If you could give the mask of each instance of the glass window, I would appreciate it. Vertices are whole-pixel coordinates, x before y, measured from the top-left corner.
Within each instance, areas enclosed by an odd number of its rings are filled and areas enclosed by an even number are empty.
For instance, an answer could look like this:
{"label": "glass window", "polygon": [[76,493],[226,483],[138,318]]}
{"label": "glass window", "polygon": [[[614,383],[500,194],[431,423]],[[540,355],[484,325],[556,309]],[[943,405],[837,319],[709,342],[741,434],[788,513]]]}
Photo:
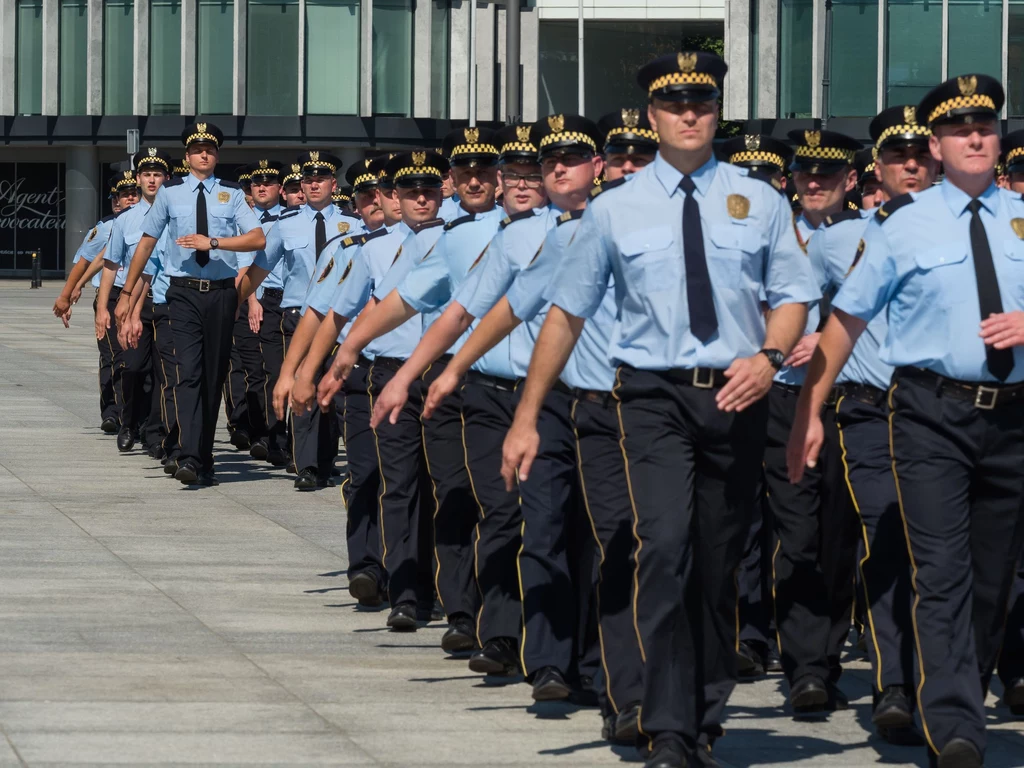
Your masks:
{"label": "glass window", "polygon": [[568,112],[576,112],[578,104],[578,56],[576,22],[552,21],[540,21],[539,26],[539,69],[538,108],[540,115]]}
{"label": "glass window", "polygon": [[234,77],[233,66],[233,0],[198,0],[198,31],[196,81],[198,114],[205,115],[232,113],[232,93]]}
{"label": "glass window", "polygon": [[136,65],[134,58],[134,0],[107,0],[104,4],[104,63],[103,67],[104,77],[104,114],[113,115],[130,115],[134,113],[133,96],[133,84]]}
{"label": "glass window", "polygon": [[[432,10],[431,25],[431,118],[444,119],[449,116],[450,35],[450,0],[435,0]],[[512,113],[518,113],[518,109],[514,109]]]}
{"label": "glass window", "polygon": [[873,117],[877,111],[878,0],[833,0],[829,100],[829,115],[843,117]]}
{"label": "glass window", "polygon": [[374,114],[407,116],[411,113],[413,0],[373,0],[372,44],[373,48],[373,92],[372,97]]}
{"label": "glass window", "polygon": [[17,7],[16,36],[16,97],[18,114],[42,114],[42,0],[19,0]]}
{"label": "glass window", "polygon": [[887,50],[886,105],[917,104],[930,89],[941,82],[942,20],[942,3],[935,0],[888,0],[886,30]]}
{"label": "glass window", "polygon": [[778,84],[779,118],[802,118],[811,117],[812,78],[812,60],[813,0],[779,0],[779,79]]}
{"label": "glass window", "polygon": [[181,0],[151,0],[150,19],[150,114],[155,115],[180,114],[181,40]]}
{"label": "glass window", "polygon": [[62,0],[60,7],[60,44],[59,67],[60,113],[64,115],[85,115],[87,110],[86,102],[87,86],[86,68],[83,64],[87,59],[88,36],[87,0]]}
{"label": "glass window", "polygon": [[307,114],[359,114],[360,32],[360,0],[306,0],[305,106]]}
{"label": "glass window", "polygon": [[948,51],[947,70],[950,77],[970,73],[987,74],[1001,81],[1002,75],[1002,4],[1000,0],[949,0],[948,11]]}
{"label": "glass window", "polygon": [[298,110],[299,14],[298,0],[248,0],[247,68],[247,113],[254,115],[296,115]]}
{"label": "glass window", "polygon": [[1024,116],[1024,0],[1010,0],[1008,10],[1007,76],[1006,90],[1007,100],[1007,116],[1016,117]]}

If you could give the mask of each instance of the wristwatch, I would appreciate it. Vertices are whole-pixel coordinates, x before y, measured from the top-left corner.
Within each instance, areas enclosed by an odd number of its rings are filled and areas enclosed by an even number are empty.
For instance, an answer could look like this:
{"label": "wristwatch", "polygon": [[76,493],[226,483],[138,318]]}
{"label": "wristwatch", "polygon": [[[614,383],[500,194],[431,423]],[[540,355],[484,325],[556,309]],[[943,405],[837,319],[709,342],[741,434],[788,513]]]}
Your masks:
{"label": "wristwatch", "polygon": [[219,242],[216,238],[212,238],[211,237],[210,242],[211,249],[218,249],[219,247]]}
{"label": "wristwatch", "polygon": [[777,371],[781,369],[785,356],[780,350],[764,348],[759,350],[759,353],[763,353],[768,359],[773,368]]}

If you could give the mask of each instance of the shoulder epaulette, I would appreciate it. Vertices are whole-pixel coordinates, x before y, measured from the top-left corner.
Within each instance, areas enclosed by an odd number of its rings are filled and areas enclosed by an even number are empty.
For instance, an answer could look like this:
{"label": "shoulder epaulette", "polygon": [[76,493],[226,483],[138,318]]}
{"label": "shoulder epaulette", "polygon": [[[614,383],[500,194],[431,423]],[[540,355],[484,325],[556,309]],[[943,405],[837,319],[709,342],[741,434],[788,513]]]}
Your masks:
{"label": "shoulder epaulette", "polygon": [[341,245],[342,248],[347,248],[356,245],[361,245],[365,243],[367,237],[364,233],[359,235],[354,235],[345,237]]}
{"label": "shoulder epaulette", "polygon": [[881,224],[897,210],[913,202],[915,198],[909,193],[905,193],[889,200],[879,207],[875,215],[875,219]]}
{"label": "shoulder epaulette", "polygon": [[435,218],[424,222],[417,224],[412,227],[414,233],[418,233],[425,230],[444,224],[444,220],[440,218]]}
{"label": "shoulder epaulette", "polygon": [[134,209],[136,205],[132,205],[122,209],[122,210],[115,214],[112,214],[111,218],[115,219],[121,216]]}
{"label": "shoulder epaulette", "polygon": [[844,221],[855,220],[861,220],[860,209],[848,209],[827,217],[826,216],[825,223],[826,228]]}
{"label": "shoulder epaulette", "polygon": [[112,213],[100,219],[98,223],[104,223],[109,222],[116,218],[118,214]]}
{"label": "shoulder epaulette", "polygon": [[184,177],[174,177],[176,178],[169,179],[164,182],[162,186],[165,187],[170,187],[180,185],[184,183]]}
{"label": "shoulder epaulette", "polygon": [[271,223],[278,220],[279,216],[274,214],[264,213],[260,220],[260,224]]}
{"label": "shoulder epaulette", "polygon": [[774,188],[779,194],[784,195],[785,192],[780,181],[771,174],[760,171],[752,170],[748,170],[748,176],[750,177],[765,182]]}
{"label": "shoulder epaulette", "polygon": [[276,219],[279,221],[285,220],[293,217],[297,215],[301,209],[301,206],[294,206],[283,209]]}
{"label": "shoulder epaulette", "polygon": [[530,209],[512,214],[503,219],[499,226],[502,230],[514,222],[532,217],[536,215],[534,209]]}
{"label": "shoulder epaulette", "polygon": [[445,231],[448,231],[462,224],[475,220],[475,214],[469,214],[464,216],[456,218],[448,222],[444,227]]}
{"label": "shoulder epaulette", "polygon": [[628,176],[624,176],[620,178],[612,181],[606,181],[597,186],[590,192],[590,196],[592,199],[604,192],[622,185],[628,180]]}
{"label": "shoulder epaulette", "polygon": [[584,211],[583,209],[578,209],[580,210],[566,211],[559,216],[556,222],[559,226],[569,221],[578,219],[583,215]]}
{"label": "shoulder epaulette", "polygon": [[236,182],[222,179],[218,179],[218,182],[222,187],[234,189],[241,189],[241,185]]}
{"label": "shoulder epaulette", "polygon": [[365,233],[361,236],[364,244],[369,241],[376,238],[381,237],[388,234],[388,230],[382,226],[377,229],[369,233]]}

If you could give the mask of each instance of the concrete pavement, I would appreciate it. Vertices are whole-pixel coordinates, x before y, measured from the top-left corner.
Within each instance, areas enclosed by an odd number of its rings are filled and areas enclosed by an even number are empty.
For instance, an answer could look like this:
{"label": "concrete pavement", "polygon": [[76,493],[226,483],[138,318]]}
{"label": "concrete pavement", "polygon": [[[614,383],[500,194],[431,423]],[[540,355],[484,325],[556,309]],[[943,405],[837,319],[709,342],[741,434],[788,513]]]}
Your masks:
{"label": "concrete pavement", "polygon": [[[632,749],[609,749],[600,739],[597,711],[561,705],[535,706],[527,685],[492,685],[440,651],[441,623],[404,636],[383,629],[385,614],[357,610],[345,587],[345,515],[337,488],[298,495],[287,476],[234,451],[222,430],[217,447],[220,487],[189,490],[166,477],[157,463],[138,451],[119,456],[113,439],[98,430],[97,353],[92,335],[91,288],[76,309],[69,330],[48,312],[59,286],[51,281],[32,291],[26,281],[0,282],[0,734],[0,765],[326,765],[404,768],[415,766],[604,766],[637,761]],[[866,663],[854,660],[842,682],[853,707],[819,724],[798,723],[782,713],[783,689],[778,676],[739,687],[731,701],[726,735],[715,752],[725,766],[926,766],[923,749],[890,747],[874,738],[870,724],[870,684]],[[989,768],[1024,766],[1024,726],[991,698]]]}

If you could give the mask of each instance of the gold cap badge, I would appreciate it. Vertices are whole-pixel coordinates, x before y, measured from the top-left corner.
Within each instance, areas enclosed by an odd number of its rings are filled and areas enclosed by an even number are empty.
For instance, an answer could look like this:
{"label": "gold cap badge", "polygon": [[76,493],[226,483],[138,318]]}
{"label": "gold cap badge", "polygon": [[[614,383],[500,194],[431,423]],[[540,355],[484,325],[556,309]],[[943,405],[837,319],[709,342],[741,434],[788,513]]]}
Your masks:
{"label": "gold cap badge", "polygon": [[697,62],[697,55],[694,53],[679,53],[677,56],[677,62],[680,72],[685,73],[691,73],[695,70]]}
{"label": "gold cap badge", "polygon": [[752,151],[758,150],[760,147],[760,135],[745,135],[745,146],[747,150]]}
{"label": "gold cap badge", "polygon": [[623,109],[621,112],[621,116],[624,126],[631,129],[639,127],[639,109]]}
{"label": "gold cap badge", "polygon": [[749,215],[750,203],[749,199],[743,195],[735,194],[730,194],[727,198],[727,209],[730,216],[736,219],[744,219]]}
{"label": "gold cap badge", "polygon": [[310,152],[310,161],[316,163],[314,162],[319,162],[320,158],[320,152],[315,150]]}
{"label": "gold cap badge", "polygon": [[423,166],[425,162],[426,156],[426,152],[412,152],[412,159],[414,166]]}
{"label": "gold cap badge", "polygon": [[961,76],[957,77],[957,82],[960,94],[966,97],[972,96],[975,94],[977,87],[977,80],[976,76],[972,75],[970,76]]}
{"label": "gold cap badge", "polygon": [[916,107],[909,105],[904,106],[904,121],[909,125],[916,125]]}
{"label": "gold cap badge", "polygon": [[151,147],[147,149],[148,155],[150,157],[155,157],[158,151],[156,147]]}
{"label": "gold cap badge", "polygon": [[552,115],[547,118],[547,121],[550,128],[554,133],[561,133],[564,129],[564,115]]}
{"label": "gold cap badge", "polygon": [[291,169],[293,173],[298,173],[302,170],[299,164],[291,164]]}
{"label": "gold cap badge", "polygon": [[805,131],[804,133],[807,146],[812,147],[818,147],[821,142],[821,135],[820,131]]}
{"label": "gold cap badge", "polygon": [[465,138],[468,143],[473,144],[478,143],[479,139],[479,128],[474,127],[464,129]]}
{"label": "gold cap badge", "polygon": [[520,142],[528,142],[530,133],[530,126],[526,125],[522,125],[520,126],[516,126],[515,130],[517,137]]}
{"label": "gold cap badge", "polygon": [[197,128],[197,132],[202,134],[207,132],[207,124],[205,123],[198,123],[196,127]]}
{"label": "gold cap badge", "polygon": [[269,161],[265,159],[261,159],[263,160],[259,160],[259,168],[263,169],[267,169],[269,166]]}

